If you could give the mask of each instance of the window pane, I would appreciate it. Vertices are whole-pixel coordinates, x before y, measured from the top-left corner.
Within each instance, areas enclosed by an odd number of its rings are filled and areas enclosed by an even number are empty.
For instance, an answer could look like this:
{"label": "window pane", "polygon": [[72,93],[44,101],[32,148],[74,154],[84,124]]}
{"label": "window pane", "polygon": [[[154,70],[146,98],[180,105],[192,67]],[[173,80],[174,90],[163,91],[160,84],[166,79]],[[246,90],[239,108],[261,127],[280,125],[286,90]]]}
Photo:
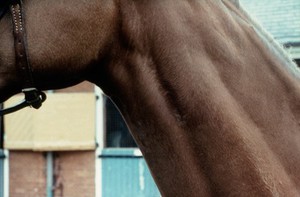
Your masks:
{"label": "window pane", "polygon": [[118,110],[114,104],[110,99],[106,97],[105,101],[106,121],[106,147],[137,147],[137,146],[132,137],[123,118]]}
{"label": "window pane", "polygon": [[[3,128],[4,130],[3,125],[3,118],[1,115],[0,120],[0,149],[3,149],[4,145],[4,131]],[[4,104],[0,103],[0,109],[3,109],[3,105]]]}

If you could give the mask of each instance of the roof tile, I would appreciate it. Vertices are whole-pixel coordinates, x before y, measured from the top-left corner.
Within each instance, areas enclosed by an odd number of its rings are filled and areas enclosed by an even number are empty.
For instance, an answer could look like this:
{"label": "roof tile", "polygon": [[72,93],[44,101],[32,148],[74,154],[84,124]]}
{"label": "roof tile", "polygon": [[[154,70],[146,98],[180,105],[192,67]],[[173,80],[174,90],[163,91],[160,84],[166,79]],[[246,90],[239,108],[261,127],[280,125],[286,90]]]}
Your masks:
{"label": "roof tile", "polygon": [[291,43],[300,43],[300,0],[240,0],[241,3],[245,8],[248,12],[256,18],[258,22],[262,24],[274,37],[276,39],[283,44],[288,42]]}

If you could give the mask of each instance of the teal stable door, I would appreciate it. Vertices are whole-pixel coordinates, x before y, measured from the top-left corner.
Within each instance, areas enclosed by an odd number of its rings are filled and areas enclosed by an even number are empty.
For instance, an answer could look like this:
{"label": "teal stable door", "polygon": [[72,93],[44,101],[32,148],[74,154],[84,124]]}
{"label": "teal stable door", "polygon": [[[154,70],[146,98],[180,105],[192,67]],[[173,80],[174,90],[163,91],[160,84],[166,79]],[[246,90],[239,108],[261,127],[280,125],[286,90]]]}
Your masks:
{"label": "teal stable door", "polygon": [[139,150],[135,148],[106,148],[108,149],[103,149],[102,154],[98,157],[101,159],[102,171],[102,197],[159,197],[161,196],[156,186],[145,161],[141,154]]}

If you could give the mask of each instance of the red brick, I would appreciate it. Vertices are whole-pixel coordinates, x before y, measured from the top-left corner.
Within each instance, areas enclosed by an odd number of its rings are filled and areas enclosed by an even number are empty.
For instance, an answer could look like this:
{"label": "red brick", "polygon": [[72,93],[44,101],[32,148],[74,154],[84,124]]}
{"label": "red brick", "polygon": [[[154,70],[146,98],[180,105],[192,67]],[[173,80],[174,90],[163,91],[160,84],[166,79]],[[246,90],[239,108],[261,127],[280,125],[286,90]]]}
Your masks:
{"label": "red brick", "polygon": [[[59,177],[61,187],[57,187],[54,191],[54,197],[95,197],[95,151],[74,151],[72,152],[55,152],[54,154],[55,166],[60,166],[56,178]],[[10,197],[46,197],[46,160],[45,153],[25,151],[10,151],[9,163],[10,177],[9,176],[10,182]]]}
{"label": "red brick", "polygon": [[38,153],[26,151],[10,151],[9,160],[9,178],[10,184],[9,182],[10,190],[9,188],[10,197],[42,197],[46,196],[46,181],[45,166],[46,164],[44,155],[42,153]]}

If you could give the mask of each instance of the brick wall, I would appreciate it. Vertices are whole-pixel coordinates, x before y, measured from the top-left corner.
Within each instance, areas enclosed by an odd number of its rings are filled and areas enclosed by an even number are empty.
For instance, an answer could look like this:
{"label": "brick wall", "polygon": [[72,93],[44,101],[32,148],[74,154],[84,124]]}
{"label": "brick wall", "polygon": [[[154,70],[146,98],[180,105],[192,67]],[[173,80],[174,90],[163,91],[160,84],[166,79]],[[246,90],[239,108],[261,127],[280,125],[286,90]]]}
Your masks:
{"label": "brick wall", "polygon": [[10,151],[9,160],[9,183],[10,187],[9,189],[10,197],[46,197],[46,160],[43,153],[39,153],[27,151]]}
{"label": "brick wall", "polygon": [[94,90],[95,85],[89,82],[85,81],[77,85],[67,88],[56,90],[54,91],[57,92],[93,92]]}
{"label": "brick wall", "polygon": [[56,171],[55,174],[56,188],[54,191],[54,197],[95,197],[95,151],[77,151],[75,152],[55,152],[55,167]]}
{"label": "brick wall", "polygon": [[[54,189],[54,197],[95,197],[95,151],[77,151],[75,152],[55,152],[54,155]],[[20,151],[10,151],[9,161],[10,163],[9,167],[10,175],[10,197],[46,197],[46,159],[45,154],[40,152]]]}

